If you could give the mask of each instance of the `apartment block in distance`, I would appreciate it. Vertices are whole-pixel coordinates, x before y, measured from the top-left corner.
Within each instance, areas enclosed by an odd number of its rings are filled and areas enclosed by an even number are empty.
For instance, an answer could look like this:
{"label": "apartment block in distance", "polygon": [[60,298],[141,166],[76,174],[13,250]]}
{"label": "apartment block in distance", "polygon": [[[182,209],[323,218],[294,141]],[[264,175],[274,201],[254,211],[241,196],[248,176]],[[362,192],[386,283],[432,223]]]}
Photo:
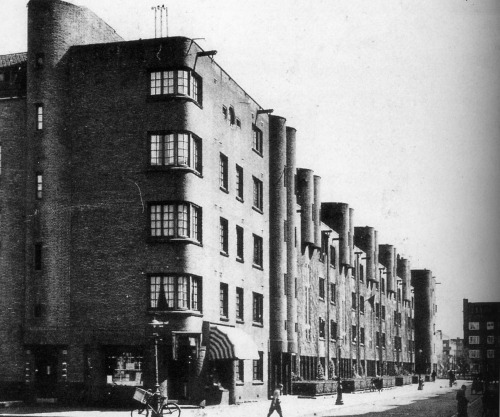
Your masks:
{"label": "apartment block in distance", "polygon": [[469,302],[469,299],[463,299],[463,306],[464,347],[468,352],[470,372],[473,376],[490,381],[498,381],[500,374],[500,302]]}

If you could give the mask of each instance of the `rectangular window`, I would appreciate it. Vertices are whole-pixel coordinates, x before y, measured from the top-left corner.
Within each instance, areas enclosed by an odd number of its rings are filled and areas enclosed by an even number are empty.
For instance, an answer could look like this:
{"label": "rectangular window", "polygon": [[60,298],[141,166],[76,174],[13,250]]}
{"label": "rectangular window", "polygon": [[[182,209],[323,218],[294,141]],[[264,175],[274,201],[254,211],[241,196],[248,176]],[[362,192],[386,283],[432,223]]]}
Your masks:
{"label": "rectangular window", "polygon": [[394,341],[395,345],[395,349],[398,351],[401,351],[402,347],[401,337],[397,336],[395,336],[395,340]]}
{"label": "rectangular window", "polygon": [[224,283],[220,283],[220,314],[221,318],[228,318],[228,284]]}
{"label": "rectangular window", "polygon": [[384,293],[385,293],[385,278],[381,278],[381,292]]}
{"label": "rectangular window", "polygon": [[263,210],[263,185],[262,181],[261,181],[255,177],[253,177],[253,207],[261,211]]}
{"label": "rectangular window", "polygon": [[469,350],[469,358],[480,358],[480,351],[478,350]]}
{"label": "rectangular window", "polygon": [[365,341],[365,329],[361,327],[360,330],[360,344],[364,345]]}
{"label": "rectangular window", "polygon": [[493,350],[489,350],[491,349],[487,350],[487,358],[491,358],[490,359],[495,357],[495,351]]}
{"label": "rectangular window", "polygon": [[381,337],[381,341],[382,347],[384,347],[385,349],[386,345],[386,334],[384,333],[382,333]]}
{"label": "rectangular window", "polygon": [[336,248],[334,246],[330,246],[330,265],[334,267],[336,266]]}
{"label": "rectangular window", "polygon": [[263,381],[263,352],[259,350],[259,359],[257,360],[253,360],[253,380],[256,381]]}
{"label": "rectangular window", "polygon": [[380,316],[380,305],[381,304],[377,303],[375,305],[375,314],[376,318],[379,318]]}
{"label": "rectangular window", "polygon": [[43,106],[42,104],[37,104],[36,107],[36,118],[37,116],[36,122],[36,126],[37,130],[43,130],[44,117]]}
{"label": "rectangular window", "polygon": [[220,188],[223,190],[227,192],[228,190],[228,158],[224,154],[220,153],[219,170],[219,180]]}
{"label": "rectangular window", "polygon": [[220,217],[220,252],[223,254],[227,255],[228,253],[228,222],[225,218]]}
{"label": "rectangular window", "polygon": [[319,278],[319,298],[324,300],[325,298],[325,279],[323,278]]}
{"label": "rectangular window", "polygon": [[480,328],[479,322],[469,322],[469,330],[474,330],[472,331],[479,330]]}
{"label": "rectangular window", "polygon": [[492,321],[488,321],[487,324],[487,330],[494,330],[494,322]]}
{"label": "rectangular window", "polygon": [[261,324],[263,324],[263,295],[254,292],[253,295],[253,322]]}
{"label": "rectangular window", "polygon": [[479,344],[480,342],[480,337],[478,336],[469,336],[469,344]]}
{"label": "rectangular window", "polygon": [[42,243],[35,243],[34,248],[34,269],[40,271],[38,270],[42,270]]}
{"label": "rectangular window", "polygon": [[335,283],[331,283],[330,286],[330,301],[334,303],[336,302],[336,285]]}
{"label": "rectangular window", "polygon": [[495,339],[493,335],[488,335],[487,338],[487,344],[493,344],[495,343]]}
{"label": "rectangular window", "polygon": [[202,169],[201,160],[201,139],[189,132],[171,132],[173,133],[149,134],[150,154],[150,165],[158,167],[188,167],[200,173]]}
{"label": "rectangular window", "polygon": [[365,301],[363,296],[360,296],[359,306],[360,310],[360,313],[363,314],[364,314],[365,310],[364,305]]}
{"label": "rectangular window", "polygon": [[243,180],[243,169],[240,165],[236,165],[236,195],[239,200],[243,201],[244,194],[244,190],[243,185],[244,185]]}
{"label": "rectangular window", "polygon": [[240,321],[244,321],[244,292],[243,288],[237,287],[236,290],[236,319]]}
{"label": "rectangular window", "polygon": [[254,265],[262,268],[263,266],[263,241],[262,237],[255,235],[253,235],[253,263]]}
{"label": "rectangular window", "polygon": [[354,292],[352,292],[352,309],[356,310],[357,308],[357,294]]}
{"label": "rectangular window", "polygon": [[381,306],[381,311],[382,319],[385,320],[386,318],[386,308],[385,306]]}
{"label": "rectangular window", "polygon": [[228,116],[228,111],[227,107],[223,105],[222,108],[222,112],[224,120],[226,120],[227,122]]}
{"label": "rectangular window", "polygon": [[378,332],[376,332],[376,346],[379,347],[380,345],[380,333]]}
{"label": "rectangular window", "polygon": [[43,178],[42,174],[38,173],[37,175],[36,173],[36,199],[42,199],[43,183]]}
{"label": "rectangular window", "polygon": [[202,84],[201,79],[197,74],[190,70],[171,70],[167,71],[159,71],[151,72],[150,77],[150,96],[156,96],[163,95],[186,96],[191,98],[197,103],[201,104],[201,88]]}
{"label": "rectangular window", "polygon": [[357,328],[354,324],[352,327],[352,341],[355,342],[357,341]]}
{"label": "rectangular window", "polygon": [[150,232],[152,237],[185,238],[192,239],[201,243],[201,208],[190,203],[163,203],[159,204],[150,204]]}
{"label": "rectangular window", "polygon": [[319,337],[323,339],[325,338],[325,320],[323,318],[319,317]]}
{"label": "rectangular window", "polygon": [[244,360],[238,360],[236,364],[235,371],[235,377],[236,381],[241,383],[244,382]]}
{"label": "rectangular window", "polygon": [[337,338],[337,324],[335,321],[331,320],[330,321],[330,339],[332,340],[336,340]]}
{"label": "rectangular window", "polygon": [[161,274],[150,276],[150,300],[149,309],[160,311],[173,310],[188,310],[201,311],[201,301],[202,297],[201,284],[201,278],[197,276],[185,275],[166,275]]}
{"label": "rectangular window", "polygon": [[241,226],[236,226],[236,240],[237,252],[236,256],[239,261],[243,262],[244,260],[244,230]]}
{"label": "rectangular window", "polygon": [[[325,233],[322,233],[321,238],[321,246],[319,256],[319,260],[324,263],[327,253],[329,240],[329,236]],[[313,216],[314,216],[316,212],[313,206]]]}
{"label": "rectangular window", "polygon": [[254,125],[252,126],[253,140],[253,150],[257,152],[258,154],[262,156],[263,152],[263,135],[261,130]]}

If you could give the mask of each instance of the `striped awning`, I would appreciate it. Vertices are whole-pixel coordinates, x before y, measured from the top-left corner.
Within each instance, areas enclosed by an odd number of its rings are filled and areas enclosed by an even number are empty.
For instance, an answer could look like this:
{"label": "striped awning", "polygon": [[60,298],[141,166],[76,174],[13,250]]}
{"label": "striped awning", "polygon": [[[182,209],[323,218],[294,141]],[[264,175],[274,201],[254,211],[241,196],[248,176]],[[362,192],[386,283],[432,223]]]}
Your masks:
{"label": "striped awning", "polygon": [[258,348],[251,336],[238,328],[221,326],[212,326],[210,329],[209,360],[232,359],[259,359],[259,355]]}

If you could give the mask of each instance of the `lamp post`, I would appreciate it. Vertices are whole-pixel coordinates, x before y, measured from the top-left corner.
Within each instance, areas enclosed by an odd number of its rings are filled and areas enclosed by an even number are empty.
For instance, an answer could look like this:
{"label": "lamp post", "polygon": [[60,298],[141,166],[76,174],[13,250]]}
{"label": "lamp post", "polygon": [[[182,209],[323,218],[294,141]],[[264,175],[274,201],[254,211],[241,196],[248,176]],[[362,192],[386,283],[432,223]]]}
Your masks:
{"label": "lamp post", "polygon": [[423,390],[423,381],[421,375],[421,371],[422,353],[423,353],[422,349],[419,349],[418,352],[418,390]]}
{"label": "lamp post", "polygon": [[157,398],[158,401],[160,401],[160,395],[159,386],[160,388],[159,379],[159,375],[158,352],[158,342],[160,339],[159,330],[165,326],[169,322],[161,322],[154,318],[149,324],[153,329],[152,335],[154,339],[154,349],[155,371],[155,390],[154,394]]}
{"label": "lamp post", "polygon": [[341,352],[343,337],[341,333],[341,338],[339,338],[337,342],[338,346],[338,361],[339,363],[337,369],[338,376],[337,377],[337,396],[335,404],[338,405],[343,405],[342,394],[343,390],[341,377],[340,374]]}

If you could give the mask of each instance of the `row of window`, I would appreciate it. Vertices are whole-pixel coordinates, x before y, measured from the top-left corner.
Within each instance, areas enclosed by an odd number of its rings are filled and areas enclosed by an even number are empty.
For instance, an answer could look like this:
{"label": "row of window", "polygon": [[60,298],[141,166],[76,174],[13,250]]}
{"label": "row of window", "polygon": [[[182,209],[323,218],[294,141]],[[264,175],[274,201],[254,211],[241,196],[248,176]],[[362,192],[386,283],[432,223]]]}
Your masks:
{"label": "row of window", "polygon": [[150,96],[183,96],[191,98],[197,103],[201,105],[202,103],[202,81],[200,76],[191,70],[183,69],[185,70],[178,70],[156,71],[150,73]]}
{"label": "row of window", "polygon": [[[469,358],[477,359],[481,358],[481,351],[476,349],[472,349],[470,350],[469,351]],[[495,350],[491,349],[490,349],[486,351],[486,356],[488,359],[493,358],[495,358]]]}
{"label": "row of window", "polygon": [[[480,322],[469,322],[469,330],[476,331],[476,330],[480,330]],[[494,330],[494,322],[492,321],[487,321],[486,324],[486,330]],[[484,322],[483,325],[484,327]]]}
{"label": "row of window", "polygon": [[[227,219],[220,217],[219,232],[220,253],[226,256],[229,256],[229,224]],[[261,268],[263,267],[263,238],[254,234],[253,235],[253,256],[252,261],[254,266]],[[241,262],[244,262],[244,229],[240,226],[237,225],[235,230],[236,242],[236,259]]]}
{"label": "row of window", "polygon": [[[263,381],[264,374],[263,373],[263,352],[259,351],[259,359],[257,360],[254,359],[252,362],[252,381]],[[238,360],[237,365],[235,369],[235,378],[238,383],[242,383],[245,382],[244,364],[244,360]]]}
{"label": "row of window", "polygon": [[[262,294],[254,292],[252,292],[252,322],[262,325],[263,323],[264,300]],[[220,283],[220,295],[219,299],[220,315],[221,319],[228,320],[229,318],[229,287],[227,283]],[[236,287],[236,296],[235,300],[236,314],[236,320],[243,323],[244,319],[245,304],[244,301],[244,289],[240,287]]]}
{"label": "row of window", "polygon": [[[219,183],[220,189],[227,193],[229,192],[229,164],[227,156],[220,152],[219,165]],[[263,210],[263,182],[254,176],[252,176],[253,190],[253,207],[262,213]],[[236,195],[237,199],[243,202],[244,200],[244,175],[243,168],[236,164],[235,168],[236,190]]]}
{"label": "row of window", "polygon": [[[469,336],[469,344],[479,344],[481,343],[481,339],[480,336]],[[488,335],[486,338],[486,343],[489,344],[495,344],[495,336],[493,335]]]}

